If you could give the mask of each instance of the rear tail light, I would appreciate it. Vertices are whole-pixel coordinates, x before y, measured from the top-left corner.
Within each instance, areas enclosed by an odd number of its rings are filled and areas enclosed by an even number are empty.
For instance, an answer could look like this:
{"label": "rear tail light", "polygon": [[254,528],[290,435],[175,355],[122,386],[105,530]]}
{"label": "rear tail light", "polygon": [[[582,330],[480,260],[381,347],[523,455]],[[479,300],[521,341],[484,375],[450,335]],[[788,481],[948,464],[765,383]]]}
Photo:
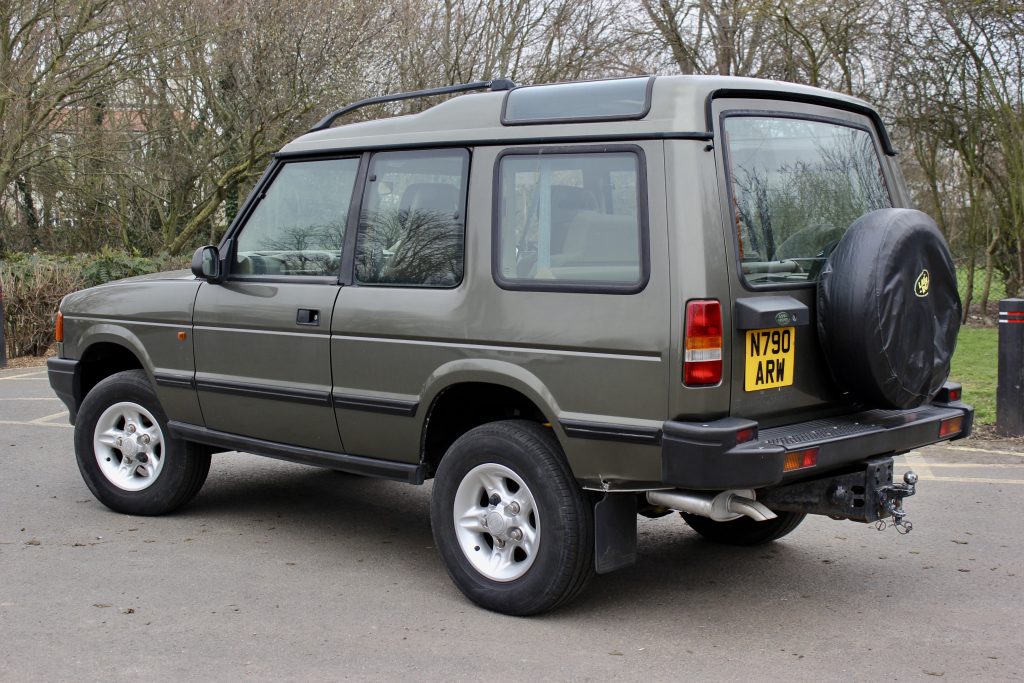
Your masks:
{"label": "rear tail light", "polygon": [[722,378],[722,325],[721,306],[718,300],[695,300],[687,303],[686,313],[684,347],[684,364],[683,381],[688,386],[706,386],[718,384]]}
{"label": "rear tail light", "polygon": [[736,443],[739,444],[746,443],[755,440],[757,437],[757,427],[748,427],[740,430],[736,432]]}
{"label": "rear tail light", "polygon": [[64,318],[62,312],[58,311],[57,313],[55,327],[55,342],[64,342]]}
{"label": "rear tail light", "polygon": [[784,466],[784,471],[790,471],[812,467],[817,464],[818,452],[818,448],[811,448],[798,451],[787,452],[785,455]]}
{"label": "rear tail light", "polygon": [[963,415],[955,417],[948,418],[940,422],[939,437],[942,438],[953,436],[960,433],[963,428]]}

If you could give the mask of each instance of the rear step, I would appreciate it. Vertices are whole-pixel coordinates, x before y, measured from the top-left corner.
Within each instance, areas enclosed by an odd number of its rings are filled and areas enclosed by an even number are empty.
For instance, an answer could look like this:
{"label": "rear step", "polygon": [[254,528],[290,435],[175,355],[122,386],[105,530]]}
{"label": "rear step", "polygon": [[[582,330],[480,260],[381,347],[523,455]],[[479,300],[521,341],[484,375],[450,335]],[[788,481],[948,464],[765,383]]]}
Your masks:
{"label": "rear step", "polygon": [[788,450],[795,450],[803,446],[814,445],[870,433],[932,418],[944,418],[950,413],[949,408],[944,406],[927,405],[916,409],[906,410],[871,410],[840,416],[759,430],[759,444],[784,446]]}

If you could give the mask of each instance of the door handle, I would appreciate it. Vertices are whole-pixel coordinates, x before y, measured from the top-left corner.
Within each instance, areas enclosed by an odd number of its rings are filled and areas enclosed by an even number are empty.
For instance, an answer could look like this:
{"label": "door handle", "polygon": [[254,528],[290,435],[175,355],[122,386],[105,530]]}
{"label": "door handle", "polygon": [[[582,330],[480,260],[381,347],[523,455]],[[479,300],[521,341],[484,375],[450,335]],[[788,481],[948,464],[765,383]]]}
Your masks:
{"label": "door handle", "polygon": [[319,326],[320,322],[320,314],[319,310],[299,308],[297,312],[296,319],[296,324],[310,326]]}

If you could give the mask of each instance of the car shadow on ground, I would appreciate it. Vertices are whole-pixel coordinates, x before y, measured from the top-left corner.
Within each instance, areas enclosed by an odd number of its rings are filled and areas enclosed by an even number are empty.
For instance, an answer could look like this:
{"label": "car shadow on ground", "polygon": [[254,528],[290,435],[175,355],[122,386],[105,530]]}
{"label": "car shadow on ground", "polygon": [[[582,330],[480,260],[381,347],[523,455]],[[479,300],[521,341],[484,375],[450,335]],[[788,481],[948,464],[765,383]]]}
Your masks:
{"label": "car shadow on ground", "polygon": [[[899,566],[873,563],[857,554],[857,535],[869,531],[857,525],[844,526],[852,541],[817,542],[802,528],[780,541],[760,547],[738,548],[705,542],[675,514],[657,520],[639,519],[638,561],[634,566],[594,578],[579,599],[544,619],[605,620],[609,613],[624,615],[648,612],[667,618],[676,612],[713,619],[718,615],[741,620],[753,613],[777,614],[790,601],[808,600],[826,604],[837,599],[837,583],[856,586],[869,571],[875,584],[884,587],[900,580]],[[408,575],[406,581],[448,584],[443,565],[433,546],[429,517],[430,484],[415,486],[308,467],[272,462],[237,469],[215,460],[208,484],[194,501],[173,516],[182,521],[201,521],[209,529],[221,524],[264,541],[267,520],[273,520],[274,539],[286,539],[291,548],[307,546],[311,555],[322,551],[324,543],[335,547],[338,554],[369,551],[388,566]],[[453,585],[444,600],[464,601]],[[265,467],[277,470],[270,477]]]}

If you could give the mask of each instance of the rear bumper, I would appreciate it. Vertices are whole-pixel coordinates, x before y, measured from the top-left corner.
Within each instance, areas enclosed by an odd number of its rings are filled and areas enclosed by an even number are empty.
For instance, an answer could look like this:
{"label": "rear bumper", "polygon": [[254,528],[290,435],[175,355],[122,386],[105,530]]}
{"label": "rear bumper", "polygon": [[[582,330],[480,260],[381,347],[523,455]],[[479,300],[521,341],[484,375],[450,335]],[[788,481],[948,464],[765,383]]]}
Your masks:
{"label": "rear bumper", "polygon": [[[931,404],[909,410],[873,410],[761,430],[756,439],[740,444],[735,443],[737,431],[757,428],[757,422],[735,418],[700,423],[669,421],[663,425],[662,451],[662,478],[664,483],[688,489],[720,490],[766,487],[819,475],[874,456],[897,454],[944,440],[964,438],[971,433],[974,410],[972,406],[959,402]],[[818,448],[816,466],[787,473],[783,469],[786,453]],[[950,437],[940,437],[940,422],[959,416],[963,416],[962,431]]]}
{"label": "rear bumper", "polygon": [[47,362],[48,377],[52,389],[69,410],[69,422],[74,425],[78,408],[81,402],[81,379],[80,362],[76,360],[57,358],[50,358]]}

